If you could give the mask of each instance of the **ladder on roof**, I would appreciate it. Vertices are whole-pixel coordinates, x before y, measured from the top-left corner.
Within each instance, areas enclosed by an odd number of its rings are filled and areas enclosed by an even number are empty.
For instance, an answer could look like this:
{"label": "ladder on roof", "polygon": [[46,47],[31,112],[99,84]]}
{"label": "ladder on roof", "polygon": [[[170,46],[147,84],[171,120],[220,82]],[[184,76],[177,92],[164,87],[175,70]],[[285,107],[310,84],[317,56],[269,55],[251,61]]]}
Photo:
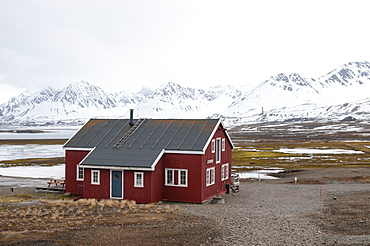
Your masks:
{"label": "ladder on roof", "polygon": [[113,149],[119,149],[136,131],[144,122],[145,120],[146,119],[142,118],[138,120],[130,129],[112,148]]}

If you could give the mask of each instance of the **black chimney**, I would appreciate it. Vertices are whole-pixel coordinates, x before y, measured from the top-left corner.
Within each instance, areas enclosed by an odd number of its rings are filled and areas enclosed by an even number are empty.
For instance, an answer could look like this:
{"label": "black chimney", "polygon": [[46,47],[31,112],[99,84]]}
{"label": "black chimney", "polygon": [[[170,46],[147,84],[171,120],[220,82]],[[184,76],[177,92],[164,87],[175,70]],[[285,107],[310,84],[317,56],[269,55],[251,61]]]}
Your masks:
{"label": "black chimney", "polygon": [[130,120],[129,125],[132,126],[134,125],[133,117],[133,113],[134,109],[130,109]]}

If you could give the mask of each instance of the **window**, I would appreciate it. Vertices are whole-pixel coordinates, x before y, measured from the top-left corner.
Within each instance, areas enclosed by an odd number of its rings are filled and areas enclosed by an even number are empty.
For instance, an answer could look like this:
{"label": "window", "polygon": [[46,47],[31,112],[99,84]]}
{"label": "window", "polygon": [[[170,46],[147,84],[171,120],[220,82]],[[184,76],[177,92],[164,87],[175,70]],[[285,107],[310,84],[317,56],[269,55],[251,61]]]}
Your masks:
{"label": "window", "polygon": [[91,184],[100,185],[100,171],[98,170],[92,170],[91,173]]}
{"label": "window", "polygon": [[91,173],[91,184],[94,184],[99,185],[100,183],[100,171],[98,170],[92,170]]}
{"label": "window", "polygon": [[229,176],[229,164],[227,163],[228,164],[223,164],[221,167],[221,180],[224,181],[222,180],[227,180]]}
{"label": "window", "polygon": [[224,179],[225,175],[224,165],[222,165],[221,170],[221,180],[222,182],[225,178]]}
{"label": "window", "polygon": [[218,138],[216,140],[216,163],[220,163],[221,161],[221,140],[222,139]]}
{"label": "window", "polygon": [[165,184],[168,185],[174,185],[174,178],[173,180],[174,174],[174,170],[172,169],[166,169]]}
{"label": "window", "polygon": [[77,179],[75,180],[83,181],[84,177],[84,168],[78,165],[77,166]]}
{"label": "window", "polygon": [[188,179],[188,170],[184,169],[166,169],[165,172],[165,185],[168,186],[176,186],[187,187]]}
{"label": "window", "polygon": [[215,168],[214,167],[206,169],[206,186],[209,186],[215,184]]}
{"label": "window", "polygon": [[142,172],[134,172],[134,187],[144,187],[144,173]]}
{"label": "window", "polygon": [[214,153],[215,153],[215,139],[212,139],[211,148],[211,152]]}
{"label": "window", "polygon": [[179,170],[179,182],[178,182],[180,186],[187,186],[187,170]]}
{"label": "window", "polygon": [[223,137],[222,142],[222,151],[225,151],[225,139]]}

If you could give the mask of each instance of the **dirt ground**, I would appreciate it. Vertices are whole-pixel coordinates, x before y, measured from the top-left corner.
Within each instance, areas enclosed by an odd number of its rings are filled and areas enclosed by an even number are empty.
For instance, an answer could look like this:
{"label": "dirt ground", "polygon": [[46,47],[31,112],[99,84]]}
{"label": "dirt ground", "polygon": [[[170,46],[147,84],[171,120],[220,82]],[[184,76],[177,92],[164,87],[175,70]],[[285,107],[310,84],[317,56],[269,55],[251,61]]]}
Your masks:
{"label": "dirt ground", "polygon": [[[330,196],[323,200],[324,206],[325,208],[321,215],[314,215],[313,217],[322,228],[333,233],[351,235],[370,235],[370,185],[369,186],[365,186],[363,190],[354,192],[343,191],[330,193]],[[273,175],[281,178],[278,182],[287,182],[301,184],[317,184],[325,188],[325,184],[346,184],[350,185],[355,184],[369,184],[370,182],[370,168],[364,167],[359,167],[355,168],[340,168],[334,169],[330,168],[324,169],[319,169],[297,170]]]}
{"label": "dirt ground", "polygon": [[131,201],[111,201],[81,200],[73,201],[73,199],[57,200],[34,200],[32,195],[24,195],[12,197],[8,196],[2,199],[0,217],[0,245],[167,245],[182,245],[187,244],[191,245],[199,243],[198,237],[203,240],[202,235],[209,230],[210,225],[202,218],[186,214],[176,213],[177,205],[151,204],[147,205],[135,203]]}
{"label": "dirt ground", "polygon": [[281,179],[274,181],[278,183],[280,182],[284,183],[289,182],[294,183],[296,178],[298,184],[324,184],[347,183],[370,183],[370,167],[357,167],[353,168],[328,168],[316,169],[294,170],[290,170],[270,175],[272,175]]}
{"label": "dirt ground", "polygon": [[[215,231],[215,221],[205,216],[196,216],[182,211],[181,207],[187,205],[180,203],[166,203],[145,205],[127,201],[116,201],[74,200],[70,197],[63,195],[33,193],[35,194],[11,195],[0,195],[0,245],[146,245],[213,245],[214,240],[221,235]],[[336,234],[355,235],[370,235],[370,188],[365,185],[363,190],[355,192],[337,191],[331,194],[322,200],[325,211],[318,211],[310,218],[325,231]],[[280,179],[274,180],[262,181],[276,184],[276,186],[283,184],[294,184],[296,178],[298,184],[316,184],[320,186],[337,184],[346,185],[369,183],[370,168],[341,168],[339,169],[316,169],[293,171],[279,174]],[[248,195],[248,186],[250,182],[242,182],[239,196]],[[193,207],[202,206],[214,206],[211,204],[200,204]],[[238,200],[227,199],[227,202],[233,203]],[[238,204],[227,204],[232,207]]]}
{"label": "dirt ground", "polygon": [[193,240],[205,233],[208,227],[201,219],[194,216],[167,214],[151,214],[139,215],[128,215],[117,218],[113,218],[108,216],[98,222],[92,223],[82,221],[73,225],[62,225],[63,222],[56,222],[44,221],[48,224],[47,228],[39,229],[30,229],[25,225],[19,226],[14,230],[8,230],[6,229],[2,231],[1,245],[183,245],[190,243],[189,245],[199,245],[200,241]]}

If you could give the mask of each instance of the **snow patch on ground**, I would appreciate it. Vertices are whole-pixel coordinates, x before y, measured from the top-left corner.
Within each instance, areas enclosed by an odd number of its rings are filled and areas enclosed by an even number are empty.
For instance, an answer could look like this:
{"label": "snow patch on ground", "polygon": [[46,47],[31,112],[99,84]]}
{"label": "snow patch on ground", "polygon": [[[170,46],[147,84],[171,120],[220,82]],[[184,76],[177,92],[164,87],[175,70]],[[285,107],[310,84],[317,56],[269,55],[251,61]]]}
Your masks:
{"label": "snow patch on ground", "polygon": [[0,176],[22,177],[37,178],[49,178],[64,179],[65,177],[65,164],[60,164],[62,165],[50,166],[23,166],[4,168],[0,168]]}
{"label": "snow patch on ground", "polygon": [[239,178],[244,179],[279,179],[276,177],[270,176],[267,174],[274,173],[278,173],[283,171],[283,169],[267,169],[263,170],[258,170],[250,172],[239,172]]}
{"label": "snow patch on ground", "polygon": [[[31,158],[43,158],[64,157],[64,150],[62,149],[62,145],[46,145],[30,144],[25,145],[0,145],[0,162],[6,160],[26,159]],[[1,162],[0,165],[1,167]]]}
{"label": "snow patch on ground", "polygon": [[364,152],[360,151],[351,150],[339,149],[318,149],[302,148],[298,148],[290,149],[286,148],[282,148],[278,150],[273,150],[276,152],[280,152],[290,154],[364,154]]}

